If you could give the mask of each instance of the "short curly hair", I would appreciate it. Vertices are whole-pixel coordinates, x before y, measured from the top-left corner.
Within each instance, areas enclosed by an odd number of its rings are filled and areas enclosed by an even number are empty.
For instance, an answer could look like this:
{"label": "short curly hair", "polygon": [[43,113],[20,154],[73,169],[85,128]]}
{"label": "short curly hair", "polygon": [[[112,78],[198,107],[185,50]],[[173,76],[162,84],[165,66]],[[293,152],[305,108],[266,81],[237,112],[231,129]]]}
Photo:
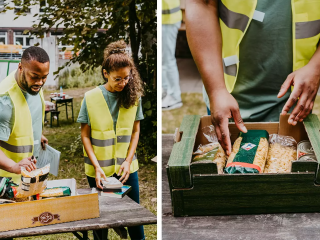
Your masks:
{"label": "short curly hair", "polygon": [[31,60],[34,60],[38,62],[43,63],[50,62],[49,56],[48,56],[47,52],[43,49],[39,47],[33,46],[30,47],[24,50],[21,60],[22,62],[25,61],[27,62]]}
{"label": "short curly hair", "polygon": [[120,107],[129,108],[137,104],[138,99],[144,94],[143,84],[137,69],[132,58],[126,51],[127,44],[123,40],[119,40],[108,45],[104,51],[104,59],[102,65],[102,76],[107,83],[108,79],[103,75],[103,69],[105,69],[108,74],[113,71],[116,71],[122,68],[127,67],[131,68],[132,79],[128,83],[121,92],[118,93],[118,99]]}

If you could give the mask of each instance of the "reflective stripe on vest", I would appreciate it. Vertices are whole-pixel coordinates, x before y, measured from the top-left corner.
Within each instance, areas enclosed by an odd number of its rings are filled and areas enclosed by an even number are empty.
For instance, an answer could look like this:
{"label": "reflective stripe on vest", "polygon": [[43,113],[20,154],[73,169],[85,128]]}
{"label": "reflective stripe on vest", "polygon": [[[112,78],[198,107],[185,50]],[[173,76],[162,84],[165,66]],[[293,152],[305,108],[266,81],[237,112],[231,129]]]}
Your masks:
{"label": "reflective stripe on vest", "polygon": [[181,21],[182,19],[182,13],[180,9],[180,1],[178,0],[162,0],[162,24],[174,24]]}
{"label": "reflective stripe on vest", "polygon": [[[8,141],[0,141],[0,148],[8,158],[12,159],[13,161],[18,162],[27,157],[31,157],[33,153],[34,144],[32,122],[31,114],[29,108],[28,104],[20,88],[17,84],[15,78],[16,70],[7,76],[0,84],[0,94],[9,94],[11,100],[13,104],[14,110],[15,121],[10,135]],[[21,175],[10,173],[0,169],[0,176],[5,177],[11,177],[15,183],[20,183],[21,179]],[[40,91],[40,95],[42,103],[42,120],[44,120],[44,114],[45,108],[43,94],[41,89]]]}
{"label": "reflective stripe on vest", "polygon": [[[294,71],[304,66],[308,63],[315,52],[320,38],[320,0],[309,1],[307,0],[292,0],[291,6],[292,8],[293,41],[293,71]],[[254,14],[257,3],[257,0],[242,0],[240,4],[235,4],[233,0],[219,0],[219,14],[222,37],[222,58],[225,59],[235,56],[239,59],[239,49],[240,43],[249,26]],[[233,92],[239,69],[239,61],[231,65],[226,65],[224,60],[223,62],[224,75],[226,87],[229,92]]]}
{"label": "reflective stripe on vest", "polygon": [[[95,155],[101,168],[105,171],[106,176],[110,176],[119,171],[121,164],[125,161],[130,143],[134,121],[136,116],[137,106],[132,107],[128,109],[120,108],[116,128],[116,132],[115,134],[113,120],[107,104],[100,88],[98,87],[85,94],[88,113],[91,124],[91,142],[93,149]],[[87,176],[95,177],[95,170],[85,150],[84,151],[85,172]],[[138,160],[134,157],[130,167],[130,173],[134,172],[138,170]]]}

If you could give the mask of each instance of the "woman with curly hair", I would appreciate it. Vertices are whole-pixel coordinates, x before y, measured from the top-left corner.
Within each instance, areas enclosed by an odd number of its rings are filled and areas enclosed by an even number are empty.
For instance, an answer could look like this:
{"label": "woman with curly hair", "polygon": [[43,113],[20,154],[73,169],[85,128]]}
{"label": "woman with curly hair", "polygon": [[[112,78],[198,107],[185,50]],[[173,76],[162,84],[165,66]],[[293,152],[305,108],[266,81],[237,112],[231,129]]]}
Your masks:
{"label": "woman with curly hair", "polygon": [[[102,66],[102,75],[106,83],[86,93],[82,104],[77,122],[81,122],[81,138],[84,146],[85,166],[85,170],[90,188],[97,187],[102,189],[101,183],[101,179],[111,176],[118,178],[121,182],[131,186],[132,190],[127,195],[139,204],[138,162],[135,153],[138,144],[140,129],[140,122],[143,118],[141,103],[141,97],[143,94],[143,87],[141,79],[132,59],[126,52],[126,45],[124,41],[117,41],[108,45],[104,52],[104,60]],[[144,233],[143,226],[127,228],[131,239],[144,239]],[[98,235],[102,239],[102,237],[107,235],[106,230],[97,230],[94,235]]]}

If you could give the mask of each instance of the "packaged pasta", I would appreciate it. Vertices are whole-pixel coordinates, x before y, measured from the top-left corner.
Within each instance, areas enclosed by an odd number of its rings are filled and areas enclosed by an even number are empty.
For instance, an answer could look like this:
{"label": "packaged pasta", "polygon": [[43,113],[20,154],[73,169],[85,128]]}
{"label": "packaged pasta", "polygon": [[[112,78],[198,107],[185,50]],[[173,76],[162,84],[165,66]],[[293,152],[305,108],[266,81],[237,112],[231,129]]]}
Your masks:
{"label": "packaged pasta", "polygon": [[232,151],[228,159],[226,167],[225,172],[230,174],[237,173],[263,173],[265,165],[268,152],[268,141],[269,135],[267,131],[263,130],[248,130],[247,134],[241,132],[239,138],[236,139],[233,146]]}
{"label": "packaged pasta", "polygon": [[289,136],[284,136],[276,134],[271,134],[269,140],[270,145],[265,168],[263,173],[282,173],[291,172],[292,161],[298,160],[297,159],[297,144],[294,138]]}
{"label": "packaged pasta", "polygon": [[16,193],[15,198],[24,198],[41,193],[46,188],[47,184],[47,179],[50,169],[50,164],[49,164],[45,166],[45,167],[34,170],[30,172],[28,172],[25,168],[21,167],[21,181]]}
{"label": "packaged pasta", "polygon": [[48,188],[43,191],[39,196],[43,198],[58,197],[69,196],[71,195],[71,191],[69,187],[56,187],[52,188]]}
{"label": "packaged pasta", "polygon": [[223,169],[225,165],[227,158],[227,157],[224,150],[218,142],[217,137],[216,137],[213,125],[210,125],[202,129],[204,135],[210,143],[204,145],[200,144],[197,149],[193,154],[194,156],[192,161],[195,162],[204,161],[208,161],[213,162],[217,164],[218,172],[219,174],[223,174]]}

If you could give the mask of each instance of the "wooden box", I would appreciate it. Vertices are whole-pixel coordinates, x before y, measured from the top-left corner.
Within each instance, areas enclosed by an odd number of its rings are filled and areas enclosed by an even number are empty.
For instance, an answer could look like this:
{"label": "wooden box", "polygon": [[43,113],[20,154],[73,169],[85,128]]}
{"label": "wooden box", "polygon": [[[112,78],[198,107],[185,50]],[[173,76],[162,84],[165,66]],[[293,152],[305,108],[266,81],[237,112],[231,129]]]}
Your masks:
{"label": "wooden box", "polygon": [[94,193],[82,195],[77,195],[76,184],[75,179],[66,179],[62,180],[58,180],[48,181],[47,188],[63,186],[69,186],[73,195],[65,197],[39,200],[27,202],[9,203],[0,205],[0,211],[1,215],[0,220],[0,232],[5,231],[55,224],[99,217],[99,206],[98,193]]}
{"label": "wooden box", "polygon": [[[202,133],[202,128],[211,124],[210,116],[189,115],[184,117],[179,130],[175,134],[176,139],[167,166],[167,170],[172,202],[173,216],[219,215],[277,213],[320,212],[320,187],[316,182],[320,183],[319,164],[315,161],[296,161],[292,163],[292,169],[291,173],[271,174],[218,174],[216,164],[212,162],[206,163],[191,163],[192,153],[200,143],[205,144],[207,140]],[[297,142],[304,140],[310,140],[319,162],[320,156],[320,123],[317,115],[311,114],[303,122],[294,126],[287,124],[288,116],[280,116],[280,122],[258,123],[245,123],[247,129],[260,129],[267,130],[270,134],[277,133],[281,135],[294,137]],[[234,123],[229,123],[232,144],[238,136],[239,132]]]}

